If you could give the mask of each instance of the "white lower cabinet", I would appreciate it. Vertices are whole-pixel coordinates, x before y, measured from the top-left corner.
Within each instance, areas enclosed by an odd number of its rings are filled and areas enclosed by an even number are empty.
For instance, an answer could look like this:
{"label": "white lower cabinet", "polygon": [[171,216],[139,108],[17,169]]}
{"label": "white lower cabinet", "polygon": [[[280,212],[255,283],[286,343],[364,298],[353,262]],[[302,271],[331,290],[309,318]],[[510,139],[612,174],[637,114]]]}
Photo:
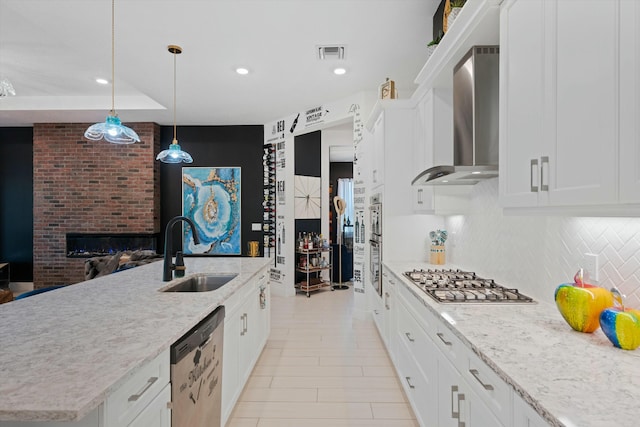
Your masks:
{"label": "white lower cabinet", "polygon": [[437,317],[403,284],[397,284],[396,303],[397,322],[396,333],[397,356],[394,361],[400,379],[420,426],[455,427],[502,427],[510,426],[512,417],[511,387],[503,381],[467,347],[453,333],[444,323],[444,320]]}
{"label": "white lower cabinet", "polygon": [[399,297],[397,308],[397,328],[396,332],[397,352],[395,364],[400,380],[413,409],[417,419],[421,426],[438,427],[438,405],[437,350],[427,334],[413,314],[411,309],[407,307]]}
{"label": "white lower cabinet", "polygon": [[268,284],[268,274],[266,269],[259,271],[257,277],[225,302],[226,309],[223,354],[222,399],[222,425],[225,425],[253,369],[265,344],[270,331],[270,294]]}
{"label": "white lower cabinet", "polygon": [[463,426],[468,427],[499,427],[504,425],[497,418],[464,378],[453,366],[444,355],[440,354],[438,360],[438,388],[439,402],[438,409],[439,421],[438,425],[444,427],[450,426],[455,427]]}
{"label": "white lower cabinet", "polygon": [[0,421],[0,426],[5,427],[137,427],[149,426],[169,427],[171,423],[171,408],[170,367],[169,348],[140,368],[116,390],[109,395],[103,404],[99,406],[80,420],[75,422],[24,422]]}
{"label": "white lower cabinet", "polygon": [[168,399],[162,401],[161,394],[165,387],[169,385],[170,377],[170,368],[169,351],[168,349],[138,370],[136,374],[129,379],[108,397],[104,404],[105,427],[128,426],[153,402],[154,406],[153,412],[158,412],[158,408],[164,406],[164,411],[170,416],[170,411],[166,405],[171,401],[170,390]]}
{"label": "white lower cabinet", "polygon": [[516,393],[514,391],[513,396],[513,427],[547,427],[549,424],[530,406]]}
{"label": "white lower cabinet", "polygon": [[168,407],[167,403],[171,401],[171,388],[170,384],[167,384],[154,400],[127,426],[130,427],[171,427],[171,411]]}

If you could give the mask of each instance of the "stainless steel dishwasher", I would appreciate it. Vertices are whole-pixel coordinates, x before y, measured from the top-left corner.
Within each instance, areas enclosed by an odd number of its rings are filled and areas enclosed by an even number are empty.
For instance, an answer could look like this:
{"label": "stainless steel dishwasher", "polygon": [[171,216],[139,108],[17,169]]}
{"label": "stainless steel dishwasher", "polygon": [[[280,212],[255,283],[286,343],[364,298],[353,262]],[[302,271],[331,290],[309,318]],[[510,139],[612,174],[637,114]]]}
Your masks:
{"label": "stainless steel dishwasher", "polygon": [[220,306],[173,345],[170,352],[171,370],[172,416],[172,427],[219,427],[221,423],[221,416],[223,337],[223,324],[225,312],[224,306]]}

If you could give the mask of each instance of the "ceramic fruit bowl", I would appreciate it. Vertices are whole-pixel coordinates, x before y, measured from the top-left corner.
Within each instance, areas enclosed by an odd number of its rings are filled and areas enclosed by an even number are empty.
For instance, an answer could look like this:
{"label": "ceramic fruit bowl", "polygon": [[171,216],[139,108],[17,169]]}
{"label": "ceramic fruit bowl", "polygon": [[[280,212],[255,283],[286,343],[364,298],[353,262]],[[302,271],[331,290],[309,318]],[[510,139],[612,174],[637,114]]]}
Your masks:
{"label": "ceramic fruit bowl", "polygon": [[600,315],[603,310],[613,306],[613,295],[609,290],[596,286],[584,283],[565,283],[558,286],[555,291],[555,302],[562,316],[569,325],[576,331],[588,333],[594,332],[600,325]]}

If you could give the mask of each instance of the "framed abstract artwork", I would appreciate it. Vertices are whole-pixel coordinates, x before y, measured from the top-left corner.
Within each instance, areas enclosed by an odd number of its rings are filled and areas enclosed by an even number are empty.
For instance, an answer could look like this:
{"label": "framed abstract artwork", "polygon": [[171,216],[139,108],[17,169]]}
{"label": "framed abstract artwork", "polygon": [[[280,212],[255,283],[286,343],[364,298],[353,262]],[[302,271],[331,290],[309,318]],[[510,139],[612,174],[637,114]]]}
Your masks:
{"label": "framed abstract artwork", "polygon": [[196,245],[193,241],[192,230],[188,225],[183,225],[183,253],[188,254],[221,255],[241,255],[241,167],[182,167],[182,189],[183,215],[193,221],[196,227],[200,243]]}

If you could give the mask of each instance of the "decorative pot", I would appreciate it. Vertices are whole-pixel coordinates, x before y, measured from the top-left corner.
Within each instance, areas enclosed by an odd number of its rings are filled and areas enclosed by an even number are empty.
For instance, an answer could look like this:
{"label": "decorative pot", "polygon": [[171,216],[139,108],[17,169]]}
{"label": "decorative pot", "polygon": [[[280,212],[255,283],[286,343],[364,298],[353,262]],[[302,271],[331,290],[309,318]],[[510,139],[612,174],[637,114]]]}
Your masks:
{"label": "decorative pot", "polygon": [[447,27],[446,31],[449,31],[455,20],[460,12],[462,8],[460,7],[453,7],[455,8],[451,8],[450,12],[447,18]]}

